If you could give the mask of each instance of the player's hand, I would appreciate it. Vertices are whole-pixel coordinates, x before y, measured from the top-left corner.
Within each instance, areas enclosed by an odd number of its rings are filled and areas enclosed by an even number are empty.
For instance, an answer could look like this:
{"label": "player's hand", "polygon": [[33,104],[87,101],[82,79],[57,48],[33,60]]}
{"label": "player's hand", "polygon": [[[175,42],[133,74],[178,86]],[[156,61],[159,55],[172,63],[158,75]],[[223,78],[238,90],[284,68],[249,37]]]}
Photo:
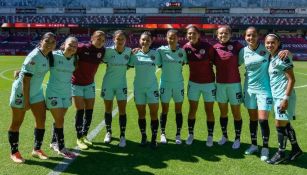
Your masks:
{"label": "player's hand", "polygon": [[141,48],[133,48],[132,50],[132,54],[137,54],[135,53],[141,50]]}
{"label": "player's hand", "polygon": [[25,102],[24,107],[24,109],[22,110],[26,111],[30,109],[30,103],[29,102]]}
{"label": "player's hand", "polygon": [[279,52],[278,55],[281,60],[283,60],[287,58],[291,53],[289,50],[283,50]]}
{"label": "player's hand", "polygon": [[18,79],[19,75],[21,71],[19,70],[15,70],[14,73],[14,78],[17,79]]}
{"label": "player's hand", "polygon": [[288,106],[288,100],[284,100],[286,99],[282,100],[282,101],[279,107],[280,107],[280,111],[284,111],[287,110]]}

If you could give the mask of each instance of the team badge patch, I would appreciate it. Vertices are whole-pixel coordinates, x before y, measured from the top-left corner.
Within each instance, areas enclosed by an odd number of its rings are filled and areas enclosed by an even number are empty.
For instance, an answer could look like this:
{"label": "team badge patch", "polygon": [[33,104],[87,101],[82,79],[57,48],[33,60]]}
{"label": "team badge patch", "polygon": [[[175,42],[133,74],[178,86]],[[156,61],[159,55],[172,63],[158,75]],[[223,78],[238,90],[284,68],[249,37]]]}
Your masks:
{"label": "team badge patch", "polygon": [[154,55],[151,55],[150,57],[153,62],[155,59],[156,59]]}
{"label": "team badge patch", "polygon": [[97,54],[97,58],[101,58],[102,57],[102,53],[100,52],[98,53]]}
{"label": "team badge patch", "polygon": [[266,104],[272,104],[272,98],[267,98],[266,100]]}
{"label": "team badge patch", "polygon": [[183,53],[179,52],[181,53],[178,53],[178,55],[180,58],[183,57]]}
{"label": "team badge patch", "polygon": [[205,54],[206,53],[205,49],[202,49],[198,52],[201,54]]}
{"label": "team badge patch", "polygon": [[242,99],[242,95],[239,91],[239,93],[236,93],[236,99],[239,99],[237,100]]}
{"label": "team badge patch", "polygon": [[154,91],[154,95],[155,97],[159,97],[159,92],[158,91]]}
{"label": "team badge patch", "polygon": [[262,50],[262,52],[261,50],[259,54],[262,56],[264,56],[266,53],[266,51]]}
{"label": "team badge patch", "polygon": [[18,105],[22,104],[22,99],[16,99],[15,102],[16,105]]}
{"label": "team badge patch", "polygon": [[233,46],[232,45],[228,45],[227,48],[227,49],[231,51],[232,49],[233,51]]}
{"label": "team badge patch", "polygon": [[51,103],[52,106],[56,106],[58,103],[56,99],[56,98],[52,100]]}
{"label": "team badge patch", "polygon": [[127,60],[130,58],[128,57],[130,56],[126,55],[123,57]]}

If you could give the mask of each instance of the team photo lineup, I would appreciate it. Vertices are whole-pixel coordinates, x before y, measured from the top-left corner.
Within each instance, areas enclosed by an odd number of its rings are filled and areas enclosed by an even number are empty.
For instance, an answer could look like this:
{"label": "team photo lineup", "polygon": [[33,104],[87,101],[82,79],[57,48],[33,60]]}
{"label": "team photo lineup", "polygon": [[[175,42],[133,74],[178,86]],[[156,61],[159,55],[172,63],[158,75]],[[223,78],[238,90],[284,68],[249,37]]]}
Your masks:
{"label": "team photo lineup", "polygon": [[[188,20],[181,24],[161,24],[155,20],[162,19],[162,16],[150,17],[139,24],[132,23],[127,27],[105,23],[91,27],[70,28],[70,32],[60,28],[68,28],[63,21],[63,27],[57,26],[17,28],[17,18],[30,26],[39,18],[44,19],[44,17],[25,15],[2,15],[0,39],[1,43],[0,70],[1,84],[7,83],[3,89],[3,111],[9,111],[1,127],[3,142],[1,157],[5,162],[3,167],[19,166],[47,166],[49,174],[201,174],[208,171],[203,169],[178,171],[184,169],[193,169],[193,165],[184,165],[176,170],[176,163],[172,164],[172,156],[183,153],[186,157],[190,150],[195,158],[199,156],[207,161],[212,159],[203,157],[211,152],[218,155],[218,159],[229,159],[227,165],[219,171],[211,167],[219,165],[210,165],[212,173],[233,174],[261,173],[261,167],[265,166],[265,175],[271,167],[279,167],[271,173],[302,174],[306,173],[305,137],[304,108],[300,102],[304,102],[306,82],[306,49],[288,47],[296,41],[304,40],[302,46],[307,46],[307,29],[294,29],[297,24],[306,27],[306,23],[295,24],[291,30],[306,36],[298,39],[286,32],[287,23],[285,28],[279,30],[274,24],[262,27],[256,23],[237,24],[236,20],[225,17],[208,18],[208,25],[195,23],[195,19],[183,16],[182,20]],[[172,14],[186,4],[192,9],[198,1],[192,0],[168,1],[165,8],[160,8]],[[94,158],[102,151],[107,158],[124,154],[133,156],[125,161],[125,156],[103,160],[107,165],[108,172],[103,170],[104,164],[98,173],[90,168],[105,157]],[[227,166],[231,166],[232,157],[237,161],[249,160],[255,169],[251,172],[247,169],[239,170],[244,166],[250,166],[245,162],[227,173]],[[128,3],[117,0],[118,4],[105,4],[101,7],[121,7],[116,10],[131,9]],[[59,22],[65,17],[68,24],[77,21],[78,16],[56,16]],[[151,160],[160,168],[156,172],[154,163],[149,169],[142,167],[140,162]],[[12,38],[26,38],[28,45],[18,48],[18,41]],[[21,167],[18,172],[9,168],[3,174],[24,174]],[[159,153],[161,161],[170,163],[171,171],[159,162]],[[46,174],[46,170],[33,170],[32,174]],[[220,157],[218,152],[227,152],[232,156]],[[0,7],[10,6],[7,0],[3,0]],[[128,18],[137,21],[138,17],[119,16],[123,19]],[[172,21],[180,20],[180,16],[173,16]],[[78,167],[87,166],[82,171],[78,171]],[[7,57],[3,55],[23,55],[14,57]],[[89,19],[97,20],[92,13]],[[301,169],[288,170],[289,166]],[[307,2],[302,1],[302,6],[307,6]],[[149,8],[140,2],[139,6]],[[53,161],[48,166],[45,161]],[[113,164],[119,169],[111,169]],[[11,64],[4,67],[5,61]],[[277,9],[270,14],[279,13]],[[290,23],[296,20],[286,19]],[[213,7],[217,5],[209,1]],[[35,37],[35,43],[30,39]],[[16,44],[17,48],[10,50]],[[120,171],[121,166],[126,167]]]}

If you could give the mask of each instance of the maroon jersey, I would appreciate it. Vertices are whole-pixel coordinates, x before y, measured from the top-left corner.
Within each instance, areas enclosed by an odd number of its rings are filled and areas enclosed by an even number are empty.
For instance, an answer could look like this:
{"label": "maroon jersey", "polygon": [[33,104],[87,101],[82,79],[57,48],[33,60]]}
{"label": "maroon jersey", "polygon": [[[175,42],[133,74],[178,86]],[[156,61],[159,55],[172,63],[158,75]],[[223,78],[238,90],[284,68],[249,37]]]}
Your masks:
{"label": "maroon jersey", "polygon": [[219,83],[240,83],[240,76],[238,66],[239,66],[238,61],[238,57],[240,49],[243,48],[243,45],[236,41],[234,42],[230,41],[225,44],[217,43],[213,46],[216,51],[216,54],[214,59],[214,63],[216,67],[216,82]]}
{"label": "maroon jersey", "polygon": [[77,55],[78,53],[79,58],[77,63],[77,67],[73,74],[72,79],[72,84],[84,86],[84,85],[88,85],[94,82],[94,77],[97,71],[99,64],[101,63],[105,53],[105,48],[103,47],[99,49],[94,46],[91,44],[83,44],[78,46]]}
{"label": "maroon jersey", "polygon": [[215,81],[215,76],[213,70],[213,65],[214,53],[215,51],[213,47],[209,43],[201,41],[200,41],[194,45],[187,43],[182,48],[186,51],[190,69],[190,76],[189,80],[196,83],[211,83]]}

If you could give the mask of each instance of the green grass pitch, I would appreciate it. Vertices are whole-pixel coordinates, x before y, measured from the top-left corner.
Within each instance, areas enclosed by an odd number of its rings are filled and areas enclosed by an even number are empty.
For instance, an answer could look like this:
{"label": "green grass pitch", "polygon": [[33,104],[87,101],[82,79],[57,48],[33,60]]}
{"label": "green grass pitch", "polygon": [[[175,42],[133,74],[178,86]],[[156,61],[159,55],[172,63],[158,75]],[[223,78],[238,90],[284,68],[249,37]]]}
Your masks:
{"label": "green grass pitch", "polygon": [[[260,161],[259,155],[244,156],[244,151],[249,146],[250,140],[248,124],[249,122],[247,110],[242,106],[243,129],[241,139],[242,144],[239,150],[234,151],[231,147],[234,136],[233,121],[232,116],[229,112],[229,119],[228,130],[230,142],[223,146],[217,146],[217,142],[221,136],[221,131],[219,123],[219,112],[216,104],[214,110],[216,121],[214,136],[214,146],[208,149],[205,145],[207,134],[205,115],[202,100],[199,104],[195,129],[195,140],[192,146],[188,146],[184,144],[178,145],[174,144],[175,132],[175,120],[173,102],[171,102],[166,132],[169,142],[167,145],[159,145],[158,150],[152,150],[148,147],[143,148],[139,146],[140,137],[140,133],[137,122],[138,117],[133,98],[127,103],[127,113],[128,119],[126,136],[127,138],[127,147],[122,149],[117,146],[119,133],[118,118],[116,115],[113,120],[113,136],[116,139],[108,145],[103,143],[105,128],[93,139],[94,145],[91,149],[85,151],[81,151],[79,157],[61,174],[99,174],[150,175],[154,174],[163,175],[171,175],[175,174],[182,175],[213,174],[261,174],[278,175],[282,174],[301,175],[307,174],[307,143],[306,139],[307,127],[306,117],[307,81],[307,62],[295,62],[295,68],[297,100],[297,119],[292,122],[297,134],[298,140],[305,154],[296,161],[289,164],[272,166]],[[51,137],[51,127],[53,120],[51,114],[47,111],[46,131],[43,148],[50,157],[45,161],[32,158],[30,154],[32,150],[34,139],[33,135],[34,119],[30,111],[26,115],[20,131],[20,151],[26,160],[25,164],[20,165],[12,162],[9,157],[10,149],[7,137],[7,132],[11,119],[11,110],[9,106],[9,99],[13,77],[13,71],[20,68],[25,57],[15,57],[11,56],[7,57],[1,56],[0,61],[0,154],[0,175],[6,175],[25,174],[38,175],[50,173],[63,159],[49,149],[49,144]],[[101,65],[96,76],[96,81],[97,95],[94,111],[94,115],[90,131],[95,129],[100,122],[104,119],[104,107],[102,99],[99,97],[102,79],[105,72],[105,65]],[[75,110],[73,105],[68,111],[65,117],[65,139],[67,148],[74,148],[76,145],[76,136],[74,128],[74,118]],[[271,136],[270,141],[270,150],[271,156],[277,149],[277,143],[276,130],[274,126],[274,121],[271,114],[270,119]],[[185,140],[187,136],[187,127],[188,101],[185,97],[183,108],[184,121],[182,133],[182,138]],[[134,70],[130,69],[127,74],[129,95],[133,93],[133,86]],[[188,66],[185,66],[183,71],[186,85],[189,73]],[[150,136],[150,128],[148,112],[147,113],[147,132]],[[262,145],[260,130],[258,133],[258,144]],[[288,142],[287,151],[292,146]],[[244,78],[243,73],[241,69],[241,77]],[[158,78],[161,72],[157,72]]]}

